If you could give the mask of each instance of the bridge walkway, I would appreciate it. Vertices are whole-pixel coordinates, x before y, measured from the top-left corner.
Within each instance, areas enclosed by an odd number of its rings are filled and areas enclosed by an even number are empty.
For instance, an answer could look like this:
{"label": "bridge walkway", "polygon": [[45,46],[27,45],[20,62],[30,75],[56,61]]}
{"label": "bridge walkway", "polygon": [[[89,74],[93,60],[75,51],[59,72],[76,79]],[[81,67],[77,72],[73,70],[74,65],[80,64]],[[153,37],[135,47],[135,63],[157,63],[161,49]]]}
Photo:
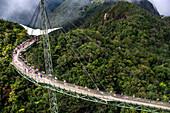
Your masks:
{"label": "bridge walkway", "polygon": [[37,41],[33,38],[31,38],[21,44],[17,48],[18,48],[16,52],[16,49],[15,49],[13,53],[13,59],[12,63],[15,67],[18,70],[23,74],[27,76],[32,78],[33,79],[38,83],[42,83],[44,84],[51,85],[54,87],[60,88],[66,90],[77,93],[78,94],[82,94],[88,96],[94,97],[104,101],[107,103],[107,102],[112,101],[123,102],[128,103],[135,104],[139,105],[152,107],[166,110],[170,110],[170,104],[168,103],[157,101],[153,101],[145,99],[135,98],[127,96],[120,95],[106,92],[96,90],[87,88],[87,87],[78,86],[68,83],[58,80],[51,78],[48,76],[44,74],[42,74],[42,77],[38,76],[35,72],[37,70],[31,69],[32,72],[29,72],[30,68],[24,61],[21,57],[20,59],[21,52],[26,51],[27,47],[28,48]]}

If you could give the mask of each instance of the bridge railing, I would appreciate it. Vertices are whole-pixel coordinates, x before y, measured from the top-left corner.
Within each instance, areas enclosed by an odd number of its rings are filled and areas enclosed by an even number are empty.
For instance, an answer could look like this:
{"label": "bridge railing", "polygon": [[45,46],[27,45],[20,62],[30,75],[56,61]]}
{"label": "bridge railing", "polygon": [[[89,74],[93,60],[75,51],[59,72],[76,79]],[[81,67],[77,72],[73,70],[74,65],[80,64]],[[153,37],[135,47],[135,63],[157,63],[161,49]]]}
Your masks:
{"label": "bridge railing", "polygon": [[[59,84],[60,84],[67,87],[74,88],[77,90],[81,90],[83,95],[83,91],[85,91],[91,93],[95,95],[100,95],[101,98],[104,98],[104,96],[110,96],[123,99],[130,100],[138,101],[139,103],[139,101],[142,102],[155,104],[160,105],[166,106],[170,106],[170,104],[165,102],[155,101],[147,99],[143,99],[130,96],[125,96],[123,95],[110,93],[96,90],[87,88],[85,87],[79,86],[64,82],[63,80],[63,82],[50,77],[46,74],[42,74],[42,77],[45,77],[50,81],[49,84],[52,82]],[[34,70],[33,71],[33,73],[32,74],[28,72],[24,72],[23,68],[21,68],[16,65],[13,65],[17,68],[20,68],[20,71],[28,76],[31,74],[32,75],[36,77],[38,79],[34,79],[39,82],[41,82],[38,80],[42,79],[34,73],[36,71],[33,69],[31,69],[31,67],[26,64],[22,59],[23,58],[19,58],[17,55],[18,60],[22,63],[22,66],[27,68],[28,69]],[[27,43],[24,43],[23,46],[25,46],[25,49],[31,45],[32,44],[28,45]],[[33,40],[27,40],[30,42]]]}
{"label": "bridge railing", "polygon": [[[170,104],[166,103],[161,104],[163,103],[159,101],[151,101],[147,99],[142,99],[136,98],[129,96],[127,96],[116,94],[116,96],[113,96],[113,95],[109,93],[103,92],[103,94],[99,93],[102,91],[98,91],[96,90],[90,89],[83,87],[74,85],[69,83],[65,83],[61,81],[57,80],[51,78],[46,76],[46,75],[42,75],[47,77],[47,79],[50,80],[49,84],[56,81],[57,84],[61,84],[67,86],[65,87],[77,88],[75,89],[80,90],[89,91],[91,93],[98,95],[100,95],[102,99],[103,96],[112,96],[117,98],[121,98],[121,99],[123,98],[127,100],[134,100],[139,102],[140,100],[140,102],[151,103],[159,105],[163,105],[170,106],[168,105]],[[36,81],[40,82],[39,79],[42,79],[34,74],[31,74],[36,77],[38,78],[34,80],[36,80]],[[28,66],[22,61],[21,60],[21,59],[19,60],[25,65],[23,66],[30,67]],[[30,73],[26,72],[28,73],[25,73],[28,77]],[[24,73],[24,71],[21,72]],[[83,92],[82,93],[83,95]],[[148,102],[149,101],[151,102]]]}

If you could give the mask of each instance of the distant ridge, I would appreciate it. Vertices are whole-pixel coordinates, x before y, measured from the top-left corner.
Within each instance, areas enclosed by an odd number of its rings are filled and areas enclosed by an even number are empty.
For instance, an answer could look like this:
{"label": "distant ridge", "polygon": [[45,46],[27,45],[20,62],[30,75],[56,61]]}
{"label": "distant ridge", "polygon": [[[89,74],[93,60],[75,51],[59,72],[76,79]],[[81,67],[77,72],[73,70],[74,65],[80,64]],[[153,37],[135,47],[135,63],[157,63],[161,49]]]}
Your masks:
{"label": "distant ridge", "polygon": [[[82,24],[88,19],[94,15],[98,12],[100,12],[105,9],[112,6],[118,2],[116,1],[121,1],[119,0],[107,0],[103,3],[104,2],[97,2],[97,1],[98,0],[89,0],[90,2],[83,2],[86,0],[78,0],[78,2],[77,2],[73,0],[56,0],[58,1],[52,0],[48,0],[47,6],[49,15],[50,15],[51,20],[53,27],[56,27],[56,24],[68,24],[68,22],[64,19],[67,18],[72,21],[77,21],[74,23]],[[13,15],[8,16],[6,19],[20,24],[28,25],[31,18],[30,18],[33,14],[33,12],[27,11],[25,12],[14,12]],[[141,7],[145,9],[154,14],[159,15],[158,11],[154,8],[153,4],[151,3],[147,0],[142,0],[138,2],[136,1],[138,0],[133,0],[132,3],[136,4]],[[0,18],[2,18],[2,16],[1,14],[6,11],[0,10]],[[60,13],[66,15],[63,17],[57,12],[60,11]],[[0,8],[4,7],[3,1],[1,5],[0,3]],[[85,19],[85,20],[81,18],[84,17]],[[93,2],[91,1],[96,1],[96,2]],[[112,1],[111,2],[111,3],[108,2]],[[100,0],[103,1],[105,0]],[[73,6],[70,6],[71,5]]]}

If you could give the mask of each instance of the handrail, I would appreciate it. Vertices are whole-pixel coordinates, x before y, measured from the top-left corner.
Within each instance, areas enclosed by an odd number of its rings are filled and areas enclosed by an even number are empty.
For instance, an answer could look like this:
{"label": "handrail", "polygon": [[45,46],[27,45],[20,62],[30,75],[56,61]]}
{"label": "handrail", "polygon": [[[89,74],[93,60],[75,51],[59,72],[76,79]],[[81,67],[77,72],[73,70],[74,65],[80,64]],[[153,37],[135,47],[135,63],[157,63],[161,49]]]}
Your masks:
{"label": "handrail", "polygon": [[[27,76],[31,77],[36,81],[39,83],[44,83],[58,87],[62,89],[63,88],[67,90],[70,90],[77,93],[81,93],[86,95],[93,96],[102,100],[109,101],[119,101],[129,103],[136,104],[153,107],[170,110],[170,104],[169,104],[165,102],[155,101],[146,99],[142,99],[129,96],[122,95],[105,92],[92,89],[86,88],[81,86],[77,86],[69,83],[65,83],[61,81],[51,78],[47,75],[46,74],[42,74],[42,78],[41,78],[34,73],[35,71],[36,70],[32,69],[33,71],[32,73],[26,72],[24,71],[23,67],[25,67],[27,71],[30,68],[22,59],[18,57],[20,52],[24,51],[26,49],[38,40],[35,38],[31,38],[21,44],[16,54],[14,54],[12,63],[18,70]],[[21,65],[19,66],[18,64],[19,64]],[[17,63],[15,62],[19,62]]]}

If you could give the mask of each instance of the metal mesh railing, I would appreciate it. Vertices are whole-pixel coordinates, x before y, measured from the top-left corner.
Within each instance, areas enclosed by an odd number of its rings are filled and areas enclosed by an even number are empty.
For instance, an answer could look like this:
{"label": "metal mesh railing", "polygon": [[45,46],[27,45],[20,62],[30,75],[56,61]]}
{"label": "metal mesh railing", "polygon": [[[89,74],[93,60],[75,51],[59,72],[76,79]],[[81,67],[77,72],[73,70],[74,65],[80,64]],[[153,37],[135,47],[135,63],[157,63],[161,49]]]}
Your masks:
{"label": "metal mesh railing", "polygon": [[[163,106],[170,107],[170,104],[165,102],[156,101],[145,99],[137,98],[129,96],[127,96],[116,94],[106,92],[90,89],[86,87],[79,86],[64,82],[64,81],[57,80],[48,76],[47,74],[40,74],[43,76],[41,77],[36,74],[34,69],[33,69],[25,63],[22,59],[18,57],[19,52],[21,52],[26,49],[33,44],[36,40],[34,39],[31,40],[29,40],[25,43],[24,42],[22,46],[14,57],[13,64],[19,71],[27,76],[32,77],[35,81],[43,83],[46,83],[48,85],[53,85],[54,87],[58,87],[62,89],[69,90],[78,93],[86,95],[93,96],[102,100],[111,101],[118,101],[119,99],[123,99],[125,103],[127,99],[128,100],[133,101],[144,103],[158,105]],[[25,67],[27,71],[28,70],[31,69],[32,71],[32,72],[25,71],[24,68]],[[18,63],[14,63],[17,61],[18,61]],[[28,41],[30,42],[28,43],[27,43]],[[18,65],[19,63],[20,65],[20,66]]]}

